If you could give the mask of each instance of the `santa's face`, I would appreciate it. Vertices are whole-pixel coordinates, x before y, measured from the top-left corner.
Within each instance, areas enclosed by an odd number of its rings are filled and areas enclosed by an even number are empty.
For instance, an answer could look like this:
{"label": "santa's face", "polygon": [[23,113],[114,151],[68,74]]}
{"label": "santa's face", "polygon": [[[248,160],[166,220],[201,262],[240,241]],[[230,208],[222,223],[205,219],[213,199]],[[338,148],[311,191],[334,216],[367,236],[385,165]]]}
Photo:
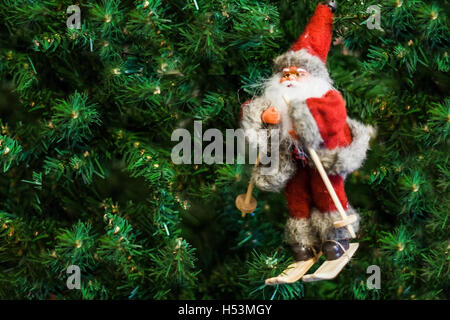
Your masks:
{"label": "santa's face", "polygon": [[[265,98],[270,101],[272,106],[281,114],[281,134],[288,137],[288,131],[292,129],[292,123],[288,113],[288,109],[285,101],[304,101],[309,98],[314,97],[320,97],[332,88],[332,84],[326,79],[321,78],[309,72],[300,66],[287,66],[280,72],[275,74],[265,82],[264,93]],[[297,106],[293,105],[294,109]]]}
{"label": "santa's face", "polygon": [[301,82],[306,81],[308,80],[310,75],[308,71],[302,68],[300,68],[296,66],[290,66],[285,68],[284,68],[282,72],[282,76],[280,79],[280,83],[283,83],[285,87],[290,87],[294,86],[296,82]]}
{"label": "santa's face", "polygon": [[303,101],[311,97],[319,97],[326,93],[332,87],[330,82],[327,80],[312,74],[301,66],[285,66],[282,71],[273,75],[265,84],[265,96],[275,104],[275,107],[279,108],[278,104],[284,105],[284,103],[278,103],[284,101],[283,96],[290,101],[295,99]]}

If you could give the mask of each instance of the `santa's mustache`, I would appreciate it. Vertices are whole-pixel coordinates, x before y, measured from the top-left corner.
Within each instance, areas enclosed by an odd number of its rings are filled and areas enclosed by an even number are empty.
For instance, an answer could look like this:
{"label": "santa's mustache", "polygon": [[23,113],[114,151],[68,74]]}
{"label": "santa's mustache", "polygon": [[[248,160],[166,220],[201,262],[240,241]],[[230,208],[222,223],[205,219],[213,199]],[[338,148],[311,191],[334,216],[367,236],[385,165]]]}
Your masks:
{"label": "santa's mustache", "polygon": [[296,81],[285,81],[281,83],[280,84],[281,87],[290,88],[299,87],[299,83]]}

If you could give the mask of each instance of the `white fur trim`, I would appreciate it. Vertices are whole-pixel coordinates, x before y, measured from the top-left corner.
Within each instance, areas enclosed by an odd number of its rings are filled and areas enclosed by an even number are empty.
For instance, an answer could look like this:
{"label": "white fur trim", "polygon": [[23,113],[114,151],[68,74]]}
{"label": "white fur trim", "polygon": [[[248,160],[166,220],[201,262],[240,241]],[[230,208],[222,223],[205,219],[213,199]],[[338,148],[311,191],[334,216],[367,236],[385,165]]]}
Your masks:
{"label": "white fur trim", "polygon": [[[344,227],[336,229],[333,224],[335,221],[342,220],[341,216],[338,211],[326,212],[321,212],[316,208],[312,208],[310,214],[311,224],[318,233],[320,237],[322,243],[327,240],[337,240],[350,239],[351,236],[346,228]],[[345,213],[349,216],[352,215],[356,215],[357,219],[352,225],[356,234],[359,230],[360,216],[350,205]]]}
{"label": "white fur trim", "polygon": [[293,159],[292,154],[290,143],[290,140],[284,139],[279,147],[279,155],[278,159],[274,159],[278,163],[272,164],[274,171],[268,174],[263,172],[263,170],[268,168],[261,164],[257,167],[253,169],[252,179],[257,187],[262,190],[272,192],[279,192],[285,187],[287,183],[294,175],[297,169],[296,164]]}
{"label": "white fur trim", "polygon": [[311,226],[310,219],[306,219],[304,218],[300,219],[291,217],[289,217],[286,223],[285,228],[285,241],[290,245],[302,245],[306,247],[311,247],[317,245],[318,239],[316,234]]}

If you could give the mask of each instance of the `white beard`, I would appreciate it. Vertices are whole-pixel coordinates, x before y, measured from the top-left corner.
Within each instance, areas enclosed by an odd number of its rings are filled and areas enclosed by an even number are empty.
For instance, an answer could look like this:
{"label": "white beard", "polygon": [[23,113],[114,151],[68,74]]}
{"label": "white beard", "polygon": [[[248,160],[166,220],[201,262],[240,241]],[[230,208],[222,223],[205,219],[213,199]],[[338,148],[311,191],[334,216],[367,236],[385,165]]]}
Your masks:
{"label": "white beard", "polygon": [[312,97],[321,97],[328,91],[333,88],[331,83],[321,78],[310,75],[308,80],[300,82],[290,81],[286,81],[280,83],[281,74],[275,74],[266,82],[264,93],[264,97],[270,101],[272,106],[274,106],[281,115],[281,119],[280,134],[281,138],[289,137],[289,132],[292,128],[292,121],[288,114],[288,109],[283,98],[284,96],[288,101],[292,101],[296,99],[303,101]]}

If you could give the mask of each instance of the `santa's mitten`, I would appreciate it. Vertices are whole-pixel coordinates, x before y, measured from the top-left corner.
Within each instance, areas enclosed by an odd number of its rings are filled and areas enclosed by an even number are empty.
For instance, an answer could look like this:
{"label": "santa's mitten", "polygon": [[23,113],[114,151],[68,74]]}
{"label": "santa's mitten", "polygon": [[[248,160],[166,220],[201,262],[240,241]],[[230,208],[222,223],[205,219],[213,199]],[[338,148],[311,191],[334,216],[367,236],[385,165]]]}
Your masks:
{"label": "santa's mitten", "polygon": [[275,124],[279,124],[281,121],[281,116],[279,112],[272,106],[267,109],[262,113],[261,118],[264,123],[275,125]]}

